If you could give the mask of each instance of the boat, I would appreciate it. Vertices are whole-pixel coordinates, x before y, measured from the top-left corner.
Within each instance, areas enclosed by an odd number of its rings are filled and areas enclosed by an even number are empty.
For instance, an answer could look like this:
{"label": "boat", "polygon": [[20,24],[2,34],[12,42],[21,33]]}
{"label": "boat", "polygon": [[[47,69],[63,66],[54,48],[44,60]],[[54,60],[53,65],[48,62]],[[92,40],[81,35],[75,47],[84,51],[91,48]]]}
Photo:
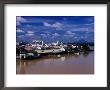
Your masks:
{"label": "boat", "polygon": [[31,52],[26,52],[28,53],[23,53],[17,54],[16,59],[25,60],[29,60],[39,58],[41,55],[37,53]]}
{"label": "boat", "polygon": [[39,54],[60,54],[66,51],[65,50],[64,48],[54,48],[52,49],[36,49],[35,52],[37,52]]}

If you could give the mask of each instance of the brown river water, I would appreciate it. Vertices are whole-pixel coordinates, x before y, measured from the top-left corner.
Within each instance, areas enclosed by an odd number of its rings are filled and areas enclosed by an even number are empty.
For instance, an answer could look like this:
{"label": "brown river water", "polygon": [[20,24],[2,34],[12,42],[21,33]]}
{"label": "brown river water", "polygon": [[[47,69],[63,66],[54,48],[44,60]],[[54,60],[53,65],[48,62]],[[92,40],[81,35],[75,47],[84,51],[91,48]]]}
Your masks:
{"label": "brown river water", "polygon": [[17,60],[16,63],[16,73],[19,74],[94,74],[94,52],[89,52],[87,53],[82,53],[78,54],[80,53],[72,54],[57,55],[45,56],[44,57],[37,59],[39,58],[32,60]]}

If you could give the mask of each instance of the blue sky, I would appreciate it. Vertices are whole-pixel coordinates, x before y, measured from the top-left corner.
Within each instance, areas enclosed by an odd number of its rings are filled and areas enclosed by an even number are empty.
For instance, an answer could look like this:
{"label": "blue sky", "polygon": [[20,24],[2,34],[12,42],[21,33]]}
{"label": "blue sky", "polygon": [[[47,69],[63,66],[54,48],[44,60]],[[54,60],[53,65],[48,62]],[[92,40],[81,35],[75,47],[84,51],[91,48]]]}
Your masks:
{"label": "blue sky", "polygon": [[93,42],[94,40],[94,16],[17,16],[16,19],[16,35],[17,41],[22,41],[20,40],[27,41],[31,41],[35,39],[38,40],[44,40],[42,41],[49,43],[47,42],[52,42],[61,41],[66,43],[67,42],[74,42],[84,40],[89,42]]}

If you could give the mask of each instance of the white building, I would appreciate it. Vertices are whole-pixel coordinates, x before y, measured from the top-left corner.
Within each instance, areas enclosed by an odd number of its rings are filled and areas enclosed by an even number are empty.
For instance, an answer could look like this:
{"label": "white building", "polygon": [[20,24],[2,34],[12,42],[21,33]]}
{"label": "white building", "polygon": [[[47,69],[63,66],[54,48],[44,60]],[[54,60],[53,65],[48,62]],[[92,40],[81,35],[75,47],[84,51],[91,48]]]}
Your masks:
{"label": "white building", "polygon": [[37,47],[35,46],[39,47],[42,47],[43,45],[43,41],[37,40],[33,40],[31,44],[32,46],[33,47]]}

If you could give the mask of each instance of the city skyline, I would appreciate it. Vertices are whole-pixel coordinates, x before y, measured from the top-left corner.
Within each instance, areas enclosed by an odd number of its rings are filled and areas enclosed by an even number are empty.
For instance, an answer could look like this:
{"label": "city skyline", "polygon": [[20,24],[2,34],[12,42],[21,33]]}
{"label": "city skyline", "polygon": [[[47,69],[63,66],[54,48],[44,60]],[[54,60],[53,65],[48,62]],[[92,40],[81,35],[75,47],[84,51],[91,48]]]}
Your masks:
{"label": "city skyline", "polygon": [[17,41],[31,41],[36,39],[37,40],[42,40],[47,43],[49,42],[49,43],[58,41],[65,42],[73,42],[82,41],[82,40],[90,42],[94,42],[94,16],[17,16],[16,19],[16,35]]}

